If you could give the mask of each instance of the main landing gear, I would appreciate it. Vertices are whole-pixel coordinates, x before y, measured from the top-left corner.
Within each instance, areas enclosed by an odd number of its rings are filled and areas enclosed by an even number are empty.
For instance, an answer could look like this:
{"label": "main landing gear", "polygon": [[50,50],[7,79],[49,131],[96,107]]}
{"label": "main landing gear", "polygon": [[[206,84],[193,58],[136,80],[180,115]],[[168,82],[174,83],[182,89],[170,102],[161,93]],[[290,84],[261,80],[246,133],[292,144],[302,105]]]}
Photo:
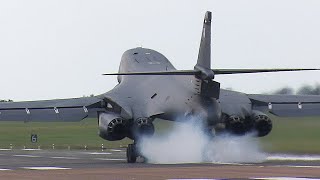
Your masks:
{"label": "main landing gear", "polygon": [[135,163],[137,159],[138,155],[138,153],[137,149],[136,144],[129,144],[127,148],[126,157],[127,155],[127,162],[130,163]]}
{"label": "main landing gear", "polygon": [[147,158],[141,155],[140,151],[137,145],[136,140],[133,144],[129,144],[127,148],[126,155],[128,164],[129,163],[136,163],[139,156],[139,161],[137,162],[141,162],[145,163],[147,162]]}

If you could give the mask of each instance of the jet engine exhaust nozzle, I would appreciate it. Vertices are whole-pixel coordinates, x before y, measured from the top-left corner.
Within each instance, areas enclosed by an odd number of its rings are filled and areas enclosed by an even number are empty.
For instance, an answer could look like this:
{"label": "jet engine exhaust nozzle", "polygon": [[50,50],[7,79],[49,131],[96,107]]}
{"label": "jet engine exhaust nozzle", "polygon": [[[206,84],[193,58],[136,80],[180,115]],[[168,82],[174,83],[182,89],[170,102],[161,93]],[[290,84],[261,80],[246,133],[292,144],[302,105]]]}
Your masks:
{"label": "jet engine exhaust nozzle", "polygon": [[255,123],[254,129],[257,131],[257,135],[258,137],[262,137],[267,135],[271,132],[272,128],[272,122],[270,118],[266,115],[260,112],[257,112],[253,113],[253,116]]}
{"label": "jet engine exhaust nozzle", "polygon": [[245,128],[244,119],[240,118],[242,117],[236,116],[230,116],[227,121],[226,124],[226,129],[232,133],[237,135],[241,135],[245,133]]}
{"label": "jet engine exhaust nozzle", "polygon": [[135,137],[144,136],[152,136],[154,133],[155,129],[151,119],[149,118],[139,118],[135,120],[134,124],[133,133]]}
{"label": "jet engine exhaust nozzle", "polygon": [[126,137],[127,135],[127,121],[118,115],[116,114],[111,114],[101,113],[99,116],[99,136],[103,138],[104,139],[111,141],[120,140]]}

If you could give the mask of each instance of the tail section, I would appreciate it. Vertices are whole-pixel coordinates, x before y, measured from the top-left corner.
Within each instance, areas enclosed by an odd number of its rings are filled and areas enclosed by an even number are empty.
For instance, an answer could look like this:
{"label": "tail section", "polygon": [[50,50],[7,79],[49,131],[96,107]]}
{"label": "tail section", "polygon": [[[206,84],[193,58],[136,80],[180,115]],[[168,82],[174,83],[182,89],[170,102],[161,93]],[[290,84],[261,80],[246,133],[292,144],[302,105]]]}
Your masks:
{"label": "tail section", "polygon": [[[197,63],[194,67],[194,70],[186,70],[164,71],[134,72],[112,73],[107,73],[102,75],[125,75],[129,76],[144,75],[149,75],[151,76],[156,75],[160,75],[164,76],[171,75],[177,76],[178,75],[190,75],[195,76],[199,79],[208,83],[212,82],[215,75],[234,74],[258,73],[270,72],[301,71],[320,70],[320,68],[298,69],[211,69],[211,27],[212,13],[208,10],[205,15],[204,20],[202,34]],[[208,89],[207,87],[203,89]],[[209,91],[212,92],[212,90]]]}
{"label": "tail section", "polygon": [[211,27],[212,13],[209,11],[207,11],[204,18],[203,27],[200,45],[197,63],[194,68],[196,70],[201,72],[201,79],[213,79],[214,77],[214,73],[211,69]]}

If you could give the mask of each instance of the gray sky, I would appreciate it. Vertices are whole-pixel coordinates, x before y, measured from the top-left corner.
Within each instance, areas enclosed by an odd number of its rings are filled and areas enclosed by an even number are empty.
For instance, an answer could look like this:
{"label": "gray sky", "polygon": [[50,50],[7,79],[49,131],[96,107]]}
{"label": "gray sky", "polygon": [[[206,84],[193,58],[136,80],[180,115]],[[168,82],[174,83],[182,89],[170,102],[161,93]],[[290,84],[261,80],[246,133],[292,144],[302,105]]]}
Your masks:
{"label": "gray sky", "polygon": [[[52,1],[36,0],[2,0],[0,4],[0,74],[1,80],[0,99],[29,100],[76,97],[92,94],[98,94],[108,91],[117,84],[116,77],[107,77],[100,74],[110,72],[117,72],[121,56],[125,50],[139,46],[154,49],[165,55],[177,69],[192,69],[196,62],[202,26],[203,17],[206,10],[213,11],[213,37],[212,62],[213,68],[320,68],[320,0],[223,0],[218,1],[210,0],[163,0],[159,1],[141,0],[116,0],[112,1],[96,0],[85,1],[77,0],[56,0]],[[242,92],[253,93],[267,92],[284,86],[288,86],[296,88],[304,84],[311,84],[320,83],[320,72],[296,72],[253,75],[232,75],[220,76],[215,79],[225,87],[231,87]]]}

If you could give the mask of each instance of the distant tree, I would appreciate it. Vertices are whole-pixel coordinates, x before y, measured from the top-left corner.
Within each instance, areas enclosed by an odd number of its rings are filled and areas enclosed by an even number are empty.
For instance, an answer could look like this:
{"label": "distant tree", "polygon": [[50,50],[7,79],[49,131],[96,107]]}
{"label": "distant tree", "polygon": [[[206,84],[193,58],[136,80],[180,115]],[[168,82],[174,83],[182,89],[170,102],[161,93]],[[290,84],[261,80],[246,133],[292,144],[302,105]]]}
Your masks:
{"label": "distant tree", "polygon": [[9,99],[7,100],[0,100],[0,102],[13,102],[13,100]]}
{"label": "distant tree", "polygon": [[317,95],[320,95],[320,85],[318,83],[314,89],[314,93]]}
{"label": "distant tree", "polygon": [[279,89],[273,92],[272,94],[289,95],[293,95],[294,94],[294,90],[292,88],[288,87],[284,87],[284,88]]}
{"label": "distant tree", "polygon": [[308,95],[313,94],[313,89],[310,85],[307,85],[300,87],[298,91],[297,90],[297,94],[302,95]]}
{"label": "distant tree", "polygon": [[315,86],[305,85],[300,88],[299,89],[297,92],[297,94],[302,95],[320,95],[320,84],[316,84]]}
{"label": "distant tree", "polygon": [[96,95],[93,94],[89,94],[91,95],[83,95],[83,97],[94,97]]}

